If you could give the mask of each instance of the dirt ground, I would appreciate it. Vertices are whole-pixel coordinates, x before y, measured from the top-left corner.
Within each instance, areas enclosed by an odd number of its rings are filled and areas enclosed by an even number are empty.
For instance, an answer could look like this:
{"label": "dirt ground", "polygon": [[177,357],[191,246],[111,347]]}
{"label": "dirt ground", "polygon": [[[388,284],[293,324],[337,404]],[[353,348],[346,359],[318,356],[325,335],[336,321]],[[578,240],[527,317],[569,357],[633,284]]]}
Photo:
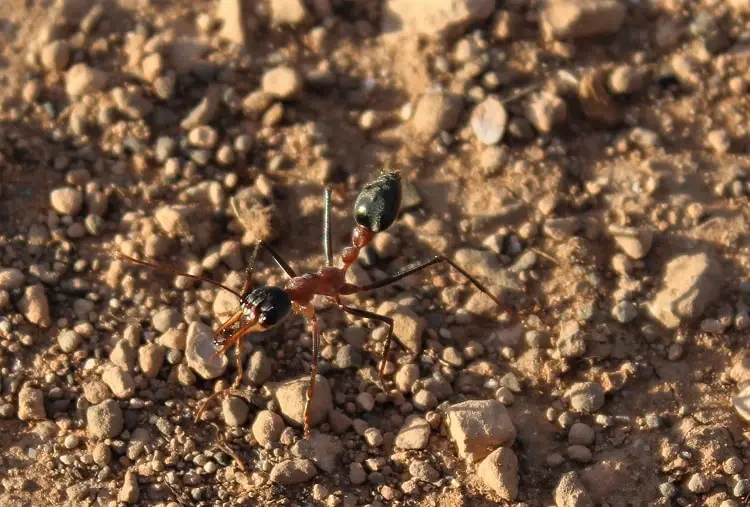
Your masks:
{"label": "dirt ground", "polygon": [[[749,505],[748,426],[750,419],[750,133],[748,91],[750,76],[750,3],[745,0],[548,0],[434,0],[84,1],[5,0],[0,25],[0,505],[233,505],[420,506]],[[117,259],[118,252],[219,281],[239,291],[256,242],[265,239],[300,274],[322,267],[323,188],[333,187],[332,234],[335,255],[351,243],[357,192],[383,169],[401,171],[403,203],[398,221],[363,250],[348,276],[353,283],[366,284],[440,252],[454,259],[504,301],[500,309],[447,266],[434,267],[372,293],[346,298],[349,305],[394,317],[395,337],[382,383],[376,377],[385,337],[383,325],[343,313],[324,299],[313,301],[323,328],[312,441],[304,441],[298,419],[312,360],[312,336],[306,319],[295,315],[271,330],[243,337],[243,385],[194,421],[200,402],[236,379],[234,348],[221,360],[209,361],[211,333],[238,307],[235,296],[214,286]],[[253,274],[254,284],[283,287],[287,278],[263,253]]]}

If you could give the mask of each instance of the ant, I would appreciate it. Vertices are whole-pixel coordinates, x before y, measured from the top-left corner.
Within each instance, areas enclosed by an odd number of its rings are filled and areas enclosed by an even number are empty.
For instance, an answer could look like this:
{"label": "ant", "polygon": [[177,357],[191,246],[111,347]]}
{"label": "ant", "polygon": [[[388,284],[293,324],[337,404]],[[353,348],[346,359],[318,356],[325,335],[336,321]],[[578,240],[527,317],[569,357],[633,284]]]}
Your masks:
{"label": "ant", "polygon": [[[395,171],[383,172],[361,190],[354,204],[354,217],[356,224],[352,233],[351,245],[341,251],[341,267],[334,267],[331,234],[331,186],[325,186],[322,242],[326,265],[316,272],[299,275],[271,246],[262,241],[257,242],[246,272],[246,280],[241,292],[235,291],[218,282],[203,277],[180,272],[154,263],[138,260],[120,253],[119,257],[140,265],[166,270],[176,275],[207,282],[230,292],[239,298],[240,309],[215,330],[214,342],[219,348],[211,359],[217,358],[235,344],[238,348],[235,356],[238,373],[230,392],[239,388],[242,376],[241,349],[244,335],[251,332],[264,331],[279,325],[292,313],[304,316],[312,325],[312,356],[311,375],[307,390],[304,414],[304,437],[309,440],[311,415],[310,410],[316,382],[320,350],[320,325],[311,301],[317,295],[325,296],[345,312],[355,316],[381,322],[389,326],[378,370],[379,376],[382,380],[392,340],[393,318],[343,304],[341,297],[375,290],[395,283],[408,276],[440,263],[447,263],[501,307],[501,302],[483,285],[453,261],[442,255],[409,266],[389,277],[363,286],[352,284],[345,281],[347,271],[356,260],[361,250],[371,243],[376,234],[385,230],[395,221],[400,210],[402,192],[400,172]],[[284,288],[269,286],[253,287],[251,277],[260,248],[269,254],[289,278]],[[208,397],[196,415],[197,420],[210,400],[223,392],[219,391]],[[221,338],[225,332],[237,324],[239,328],[225,340]]]}

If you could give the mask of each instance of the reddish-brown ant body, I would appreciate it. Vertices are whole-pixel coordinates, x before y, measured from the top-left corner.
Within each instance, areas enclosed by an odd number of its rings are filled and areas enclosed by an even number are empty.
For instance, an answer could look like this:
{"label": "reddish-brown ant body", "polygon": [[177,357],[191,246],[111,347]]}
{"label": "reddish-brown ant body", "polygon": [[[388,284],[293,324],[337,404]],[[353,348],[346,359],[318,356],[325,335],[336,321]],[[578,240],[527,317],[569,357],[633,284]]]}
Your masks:
{"label": "reddish-brown ant body", "polygon": [[[385,172],[362,189],[354,204],[354,217],[357,224],[352,233],[352,244],[341,251],[341,267],[334,266],[331,245],[330,215],[331,211],[331,189],[327,186],[324,193],[323,246],[326,264],[316,272],[298,275],[274,249],[262,241],[257,244],[247,271],[247,276],[242,292],[237,292],[215,281],[202,277],[179,272],[156,264],[142,261],[120,254],[122,258],[138,264],[163,269],[178,275],[211,283],[231,292],[239,298],[240,309],[216,330],[215,342],[219,348],[213,357],[218,357],[234,345],[238,346],[236,357],[238,375],[234,383],[235,388],[239,387],[242,373],[241,356],[242,337],[247,333],[266,330],[278,325],[292,313],[300,314],[312,323],[312,364],[304,414],[304,438],[309,438],[311,414],[310,403],[314,394],[320,350],[320,326],[311,302],[315,295],[324,295],[344,311],[352,315],[385,323],[388,327],[383,353],[378,369],[379,377],[383,377],[392,339],[393,321],[390,317],[345,305],[340,297],[374,290],[394,283],[410,275],[439,263],[447,263],[468,279],[474,286],[492,299],[498,305],[502,304],[487,288],[451,260],[441,255],[408,267],[385,279],[361,286],[345,282],[346,273],[358,257],[361,250],[371,243],[376,234],[387,229],[397,218],[401,203],[401,180],[399,172]],[[289,278],[284,288],[264,286],[252,288],[251,276],[260,247],[267,251]],[[222,339],[223,333],[236,325],[239,327],[228,338]],[[196,417],[199,417],[208,402],[219,392],[206,399]]]}

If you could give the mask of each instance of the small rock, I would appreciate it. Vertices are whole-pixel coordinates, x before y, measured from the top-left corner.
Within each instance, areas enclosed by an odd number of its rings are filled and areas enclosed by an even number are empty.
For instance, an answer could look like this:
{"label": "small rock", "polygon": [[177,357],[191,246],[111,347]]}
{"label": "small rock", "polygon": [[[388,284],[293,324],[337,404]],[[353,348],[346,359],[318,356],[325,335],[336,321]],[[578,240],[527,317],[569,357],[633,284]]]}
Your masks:
{"label": "small rock", "polygon": [[629,95],[637,92],[642,88],[644,79],[642,73],[631,65],[623,64],[614,68],[610,74],[608,80],[608,88],[613,94],[622,95]]}
{"label": "small rock", "polygon": [[297,98],[302,91],[303,81],[301,74],[296,69],[286,66],[279,66],[265,73],[262,78],[262,90],[273,96],[283,100],[291,100]]}
{"label": "small rock", "polygon": [[56,40],[45,45],[40,52],[40,59],[42,66],[48,70],[58,72],[63,70],[68,64],[70,56],[70,50],[66,41],[62,40]]}
{"label": "small rock", "polygon": [[97,405],[106,400],[111,398],[112,394],[108,386],[102,381],[98,379],[94,379],[85,383],[83,387],[84,396],[89,403],[93,405]]}
{"label": "small rock", "polygon": [[613,318],[619,322],[624,324],[630,322],[636,318],[638,313],[637,308],[632,302],[628,301],[621,301],[615,305],[612,310],[612,314]]}
{"label": "small rock", "polygon": [[564,100],[556,95],[546,92],[542,92],[533,95],[527,103],[526,112],[526,117],[531,124],[541,133],[550,133],[554,127],[564,122],[567,117],[567,106]]}
{"label": "small rock", "polygon": [[133,370],[137,359],[137,353],[128,339],[122,337],[116,344],[109,356],[111,362],[120,368],[129,371]]}
{"label": "small rock", "polygon": [[296,442],[292,448],[292,453],[295,457],[310,459],[320,469],[332,475],[337,470],[339,457],[344,450],[341,439],[335,436],[315,431],[311,433],[310,439],[302,439]]}
{"label": "small rock", "polygon": [[670,482],[664,482],[659,485],[659,490],[662,496],[666,498],[671,498],[677,495],[679,492],[678,488],[674,484]]}
{"label": "small rock", "polygon": [[246,44],[246,33],[244,23],[245,19],[241,0],[220,0],[217,7],[216,14],[217,19],[221,21],[220,37],[233,43],[240,45]]}
{"label": "small rock", "polygon": [[363,392],[358,395],[356,399],[357,403],[365,412],[369,412],[373,410],[375,403],[375,399],[369,392]]}
{"label": "small rock", "polygon": [[570,320],[562,323],[559,336],[556,345],[561,357],[568,358],[574,358],[583,356],[587,349],[586,341],[580,326],[576,321]]}
{"label": "small rock", "polygon": [[139,348],[138,357],[140,369],[147,378],[156,378],[164,362],[166,354],[165,348],[158,344],[154,343],[149,343]]}
{"label": "small rock", "polygon": [[705,253],[699,253],[690,255],[684,255],[674,258],[667,264],[666,269],[662,282],[662,287],[651,302],[647,304],[647,309],[653,317],[666,327],[672,329],[677,328],[683,320],[687,321],[699,318],[706,308],[710,304],[719,297],[722,284],[722,275],[720,265]]}
{"label": "small rock", "polygon": [[191,238],[191,233],[190,221],[191,215],[191,208],[183,205],[165,205],[156,209],[154,216],[158,224],[170,238],[180,237]]}
{"label": "small rock", "polygon": [[351,483],[355,485],[359,485],[364,483],[367,478],[367,474],[364,469],[361,463],[354,462],[349,464],[349,478]]}
{"label": "small rock", "polygon": [[151,113],[153,109],[151,102],[136,91],[129,90],[122,87],[115,87],[111,93],[112,97],[118,110],[130,119],[139,119],[143,118]]}
{"label": "small rock", "polygon": [[216,114],[221,100],[220,89],[216,87],[210,87],[203,98],[199,103],[180,123],[180,127],[184,130],[190,130],[196,126],[209,124],[213,119]]}
{"label": "small rock", "polygon": [[226,396],[222,402],[222,418],[227,425],[237,427],[244,425],[248,417],[249,412],[249,408],[246,402],[240,398],[233,396]]}
{"label": "small rock", "polygon": [[57,340],[61,350],[65,353],[71,353],[76,351],[80,345],[81,339],[80,335],[73,330],[63,330],[58,336]]}
{"label": "small rock", "polygon": [[18,304],[18,308],[28,321],[43,328],[48,328],[51,324],[51,320],[49,308],[49,303],[43,285],[37,284],[32,286],[27,286],[21,299]]}
{"label": "small rock", "polygon": [[307,459],[292,459],[280,462],[273,467],[269,475],[269,480],[272,482],[285,485],[290,485],[299,484],[307,481],[317,475],[317,470],[311,460]]}
{"label": "small rock", "polygon": [[223,354],[215,360],[211,358],[218,349],[213,340],[214,331],[209,326],[200,322],[192,322],[189,327],[186,340],[185,353],[187,364],[193,371],[205,379],[213,379],[222,375],[226,370],[228,363],[227,357]]}
{"label": "small rock", "polygon": [[263,410],[258,413],[252,425],[251,430],[253,435],[260,445],[264,447],[268,447],[273,442],[277,441],[285,427],[282,417],[275,413],[268,410]]}
{"label": "small rock", "polygon": [[573,409],[579,412],[593,413],[597,411],[604,405],[605,399],[604,391],[601,385],[595,382],[581,382],[573,385],[569,390],[567,394],[570,399],[570,404]]}
{"label": "small rock", "polygon": [[711,488],[711,481],[702,473],[698,472],[691,475],[688,481],[687,486],[690,491],[697,494],[707,493]]}
{"label": "small rock", "polygon": [[750,386],[743,389],[738,395],[734,397],[733,401],[733,405],[741,417],[747,421],[750,421]]}
{"label": "small rock", "polygon": [[477,462],[487,456],[496,447],[512,443],[516,436],[516,430],[504,405],[497,400],[472,400],[451,405],[445,412],[445,421],[451,438],[457,445],[459,456],[470,462]]}
{"label": "small rock", "polygon": [[418,3],[411,0],[387,0],[383,7],[381,22],[381,30],[383,34],[406,34],[423,35],[435,37],[450,37],[460,35],[469,25],[489,18],[495,10],[495,0],[433,0]]}
{"label": "small rock", "polygon": [[614,226],[610,226],[609,231],[613,236],[615,241],[620,249],[629,257],[633,259],[643,259],[648,253],[653,243],[653,232],[649,229]]}
{"label": "small rock", "polygon": [[589,496],[576,472],[568,472],[563,474],[555,489],[554,494],[555,502],[557,507],[593,507],[594,504]]}
{"label": "small rock", "polygon": [[118,501],[131,504],[138,502],[139,496],[139,487],[137,477],[133,471],[128,470],[125,475],[123,485],[118,494]]}
{"label": "small rock", "polygon": [[263,350],[258,349],[251,354],[246,368],[245,377],[253,386],[262,386],[270,377],[272,373],[271,363]]}
{"label": "small rock", "polygon": [[0,290],[12,290],[21,288],[25,281],[25,276],[21,270],[14,268],[0,268]]}
{"label": "small rock", "polygon": [[410,363],[400,367],[394,376],[394,381],[397,388],[403,393],[411,392],[413,386],[419,377],[419,368],[416,364]]}
{"label": "small rock", "polygon": [[47,418],[44,403],[44,396],[41,390],[30,386],[25,383],[18,395],[18,419],[25,421],[45,420]]}
{"label": "small rock", "polygon": [[395,446],[400,449],[417,450],[426,448],[428,443],[431,429],[429,423],[421,417],[415,416],[410,416],[405,422],[396,436],[395,442]]}
{"label": "small rock", "polygon": [[568,441],[570,445],[578,445],[587,446],[592,444],[595,439],[595,434],[593,429],[588,425],[583,423],[577,422],[570,427],[568,435]]}
{"label": "small rock", "polygon": [[[276,391],[275,395],[281,413],[288,422],[297,426],[303,426],[304,420],[304,411],[306,400],[306,394],[310,379],[307,375],[281,384]],[[332,393],[327,380],[319,374],[316,378],[315,392],[311,402],[311,425],[314,426],[321,423],[326,418],[333,407]]]}
{"label": "small rock", "polygon": [[65,85],[67,94],[73,98],[75,98],[102,90],[107,85],[107,75],[102,71],[90,67],[83,63],[78,63],[69,68],[66,74]]}
{"label": "small rock", "polygon": [[212,127],[204,125],[193,128],[188,135],[188,140],[192,146],[204,149],[211,149],[215,147],[219,138],[218,132]]}
{"label": "small rock", "polygon": [[52,207],[58,214],[72,216],[76,215],[81,211],[84,201],[84,197],[82,192],[72,187],[63,187],[53,190],[50,194],[50,202]]}
{"label": "small rock", "polygon": [[424,461],[420,460],[413,460],[409,466],[409,472],[411,476],[424,482],[433,483],[439,480],[440,474],[437,470]]}
{"label": "small rock", "polygon": [[299,25],[304,23],[310,18],[303,0],[271,0],[270,3],[271,16],[273,21],[278,24]]}
{"label": "small rock", "polygon": [[618,0],[560,0],[548,3],[540,17],[541,30],[545,35],[559,39],[572,39],[614,34],[620,30],[626,14],[626,6]]}
{"label": "small rock", "polygon": [[477,470],[478,476],[485,484],[491,488],[503,499],[507,501],[513,501],[517,497],[519,480],[518,469],[518,461],[516,455],[510,448],[500,447],[491,453],[482,461]]}
{"label": "small rock", "polygon": [[418,100],[411,122],[416,135],[428,141],[442,131],[452,129],[458,121],[463,107],[459,98],[442,91],[428,91]]}
{"label": "small rock", "polygon": [[102,440],[116,437],[122,432],[124,425],[124,418],[119,404],[113,400],[106,400],[100,404],[89,407],[86,414],[88,433],[94,438]]}
{"label": "small rock", "polygon": [[593,457],[591,450],[586,447],[582,445],[572,445],[568,447],[567,452],[568,456],[572,461],[580,463],[587,463],[591,461]]}
{"label": "small rock", "polygon": [[470,123],[473,130],[480,142],[487,145],[493,145],[499,142],[502,138],[504,134],[508,119],[508,115],[504,106],[496,97],[489,97],[475,107],[472,113]]}
{"label": "small rock", "polygon": [[115,365],[111,365],[107,367],[102,375],[102,380],[110,389],[115,396],[122,399],[129,398],[135,393],[135,381],[128,371],[124,371]]}
{"label": "small rock", "polygon": [[391,302],[385,302],[379,308],[377,313],[391,317],[394,321],[393,328],[393,335],[406,349],[415,354],[420,353],[422,346],[422,335],[426,327],[426,321],[418,316],[409,308],[397,305]]}

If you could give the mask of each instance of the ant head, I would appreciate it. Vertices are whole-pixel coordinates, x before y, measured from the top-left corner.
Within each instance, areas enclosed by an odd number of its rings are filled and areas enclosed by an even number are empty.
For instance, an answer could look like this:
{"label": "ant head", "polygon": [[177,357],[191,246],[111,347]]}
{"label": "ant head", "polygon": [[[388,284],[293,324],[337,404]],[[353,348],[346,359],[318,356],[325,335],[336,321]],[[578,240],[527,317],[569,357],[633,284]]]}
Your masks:
{"label": "ant head", "polygon": [[373,232],[379,232],[388,228],[397,218],[401,203],[401,181],[399,172],[385,172],[372,182],[366,185],[359,194],[354,205],[354,216],[357,224]]}
{"label": "ant head", "polygon": [[278,324],[288,316],[292,308],[291,300],[288,294],[282,289],[275,287],[258,287],[243,296],[241,303],[242,310],[247,319],[257,319],[258,324],[265,328],[269,328]]}

